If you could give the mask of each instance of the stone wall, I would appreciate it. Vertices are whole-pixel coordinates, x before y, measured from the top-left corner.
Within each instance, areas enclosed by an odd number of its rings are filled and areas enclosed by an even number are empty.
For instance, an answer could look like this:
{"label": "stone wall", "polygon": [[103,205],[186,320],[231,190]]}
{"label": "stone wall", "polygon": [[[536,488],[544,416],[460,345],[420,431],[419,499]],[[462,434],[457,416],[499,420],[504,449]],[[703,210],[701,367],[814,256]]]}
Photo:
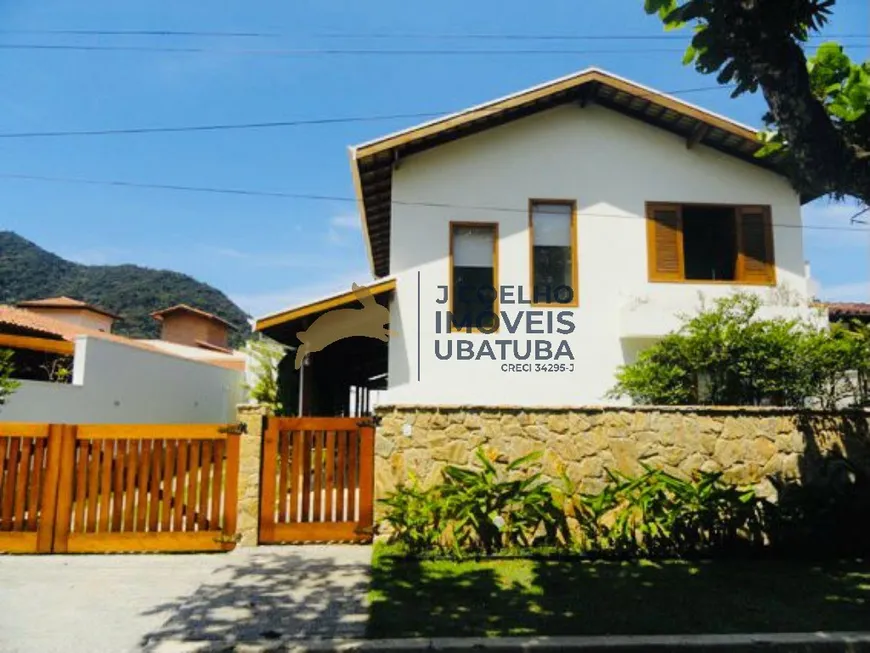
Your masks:
{"label": "stone wall", "polygon": [[[831,461],[846,459],[870,473],[870,412],[859,411],[832,413],[775,408],[647,408],[530,408],[383,406],[376,411],[382,419],[376,436],[375,497],[382,498],[413,472],[425,485],[437,481],[445,464],[473,465],[475,448],[496,452],[504,462],[538,450],[544,453],[538,463],[548,477],[556,478],[562,470],[586,492],[596,492],[606,484],[606,468],[632,474],[642,472],[640,462],[685,477],[697,470],[724,472],[724,479],[737,484],[753,485],[764,495],[773,496],[772,476],[805,482],[821,479],[832,471]],[[376,516],[383,514],[376,504]]]}
{"label": "stone wall", "polygon": [[266,406],[245,404],[237,407],[239,421],[245,425],[245,432],[241,435],[240,450],[237,532],[239,536],[239,543],[243,546],[256,546],[258,542],[258,535],[260,504],[260,483],[261,453],[264,423],[264,418],[268,413]]}

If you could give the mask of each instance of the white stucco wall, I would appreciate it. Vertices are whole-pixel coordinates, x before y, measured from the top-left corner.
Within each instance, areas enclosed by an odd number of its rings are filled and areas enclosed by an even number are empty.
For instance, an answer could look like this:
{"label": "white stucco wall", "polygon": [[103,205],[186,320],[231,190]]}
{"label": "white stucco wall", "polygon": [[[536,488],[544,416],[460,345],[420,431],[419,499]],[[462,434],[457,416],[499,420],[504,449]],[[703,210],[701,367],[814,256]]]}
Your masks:
{"label": "white stucco wall", "polygon": [[[677,315],[697,309],[700,295],[710,298],[731,294],[736,285],[649,283],[647,268],[645,202],[657,201],[771,205],[778,288],[748,286],[743,288],[761,294],[773,314],[806,314],[807,285],[803,255],[799,198],[784,178],[700,145],[688,151],[684,139],[597,106],[573,107],[559,108],[404,159],[394,173],[390,270],[399,280],[390,327],[402,334],[390,341],[389,388],[381,401],[413,404],[568,405],[603,403],[617,367],[635,356],[637,351],[678,324]],[[579,308],[571,309],[576,330],[569,336],[508,335],[503,325],[500,334],[435,334],[435,312],[447,308],[436,304],[437,286],[448,284],[449,221],[497,222],[499,230],[499,285],[529,286],[528,202],[530,198],[575,199],[578,207]],[[501,360],[438,361],[434,347],[435,338],[479,341],[504,339],[568,341],[574,355],[574,372],[503,372]],[[521,310],[554,310],[502,304],[500,308],[513,318]],[[418,370],[418,271],[420,276],[420,364]],[[420,203],[447,204],[451,208],[413,205]]]}
{"label": "white stucco wall", "polygon": [[241,372],[96,338],[84,337],[77,339],[72,384],[25,381],[0,409],[0,421],[61,423],[226,423],[235,421],[235,408],[243,397],[243,376]]}

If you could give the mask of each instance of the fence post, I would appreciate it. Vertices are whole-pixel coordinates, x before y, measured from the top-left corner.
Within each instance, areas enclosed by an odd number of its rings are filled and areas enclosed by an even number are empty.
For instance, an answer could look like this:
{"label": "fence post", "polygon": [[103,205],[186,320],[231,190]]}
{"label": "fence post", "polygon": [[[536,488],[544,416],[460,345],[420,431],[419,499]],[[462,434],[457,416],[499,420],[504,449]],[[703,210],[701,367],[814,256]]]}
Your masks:
{"label": "fence post", "polygon": [[237,408],[239,421],[245,424],[246,428],[240,437],[240,449],[237,524],[237,531],[240,535],[240,546],[256,546],[258,542],[262,446],[265,417],[269,411],[265,406],[244,404]]}

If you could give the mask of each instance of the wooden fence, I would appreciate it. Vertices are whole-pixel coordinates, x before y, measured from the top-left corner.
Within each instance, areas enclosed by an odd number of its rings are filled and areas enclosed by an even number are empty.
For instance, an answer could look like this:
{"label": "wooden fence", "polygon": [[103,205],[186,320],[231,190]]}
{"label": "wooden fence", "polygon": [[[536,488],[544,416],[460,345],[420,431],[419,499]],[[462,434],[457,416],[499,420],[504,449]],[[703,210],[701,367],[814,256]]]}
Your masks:
{"label": "wooden fence", "polygon": [[239,437],[223,425],[65,425],[0,423],[0,552],[100,552],[229,550],[235,545],[239,452]]}

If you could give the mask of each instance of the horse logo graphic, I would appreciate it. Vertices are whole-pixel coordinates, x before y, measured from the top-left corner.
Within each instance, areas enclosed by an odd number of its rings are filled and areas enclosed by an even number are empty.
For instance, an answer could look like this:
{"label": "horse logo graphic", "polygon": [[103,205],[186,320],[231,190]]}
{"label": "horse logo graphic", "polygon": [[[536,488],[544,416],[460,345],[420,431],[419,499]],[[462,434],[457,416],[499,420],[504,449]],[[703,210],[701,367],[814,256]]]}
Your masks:
{"label": "horse logo graphic", "polygon": [[385,326],[390,320],[389,309],[377,303],[369,290],[354,283],[352,284],[353,293],[362,305],[363,309],[335,309],[320,316],[304,331],[298,332],[296,336],[302,344],[297,350],[294,368],[299,369],[306,355],[322,350],[326,347],[342,339],[355,336],[375,338],[385,342],[392,336],[399,335]]}

